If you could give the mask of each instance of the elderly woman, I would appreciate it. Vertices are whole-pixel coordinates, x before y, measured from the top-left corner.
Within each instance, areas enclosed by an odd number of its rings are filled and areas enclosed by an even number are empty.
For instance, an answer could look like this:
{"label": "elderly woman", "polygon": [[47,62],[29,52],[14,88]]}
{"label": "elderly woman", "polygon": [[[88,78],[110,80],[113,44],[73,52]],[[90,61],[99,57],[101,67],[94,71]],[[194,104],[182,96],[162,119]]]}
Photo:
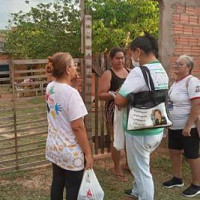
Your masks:
{"label": "elderly woman", "polygon": [[71,86],[73,81],[77,76],[76,66],[72,57],[68,52],[59,52],[48,58],[54,80],[49,83],[46,89],[47,116],[48,120],[48,136],[46,144],[46,158],[52,163],[53,175],[51,190],[51,200],[63,200],[63,194],[64,186],[66,189],[66,199],[71,200],[77,200],[78,193],[83,176],[84,168],[88,169],[93,167],[93,159],[84,123],[84,116],[88,113],[79,92]]}
{"label": "elderly woman", "polygon": [[200,141],[197,128],[196,127],[195,122],[200,114],[200,80],[191,75],[191,72],[193,68],[193,59],[190,57],[185,55],[181,55],[177,60],[174,66],[173,65],[173,70],[176,76],[176,80],[171,87],[169,91],[169,117],[173,124],[169,129],[168,138],[168,145],[171,161],[172,161],[173,177],[172,179],[168,181],[163,183],[163,186],[167,188],[171,188],[175,186],[182,187],[184,184],[182,180],[182,175],[181,171],[182,165],[182,152],[184,149],[184,154],[188,161],[189,162],[192,174],[192,183],[182,194],[187,197],[191,197],[195,196],[200,193],[200,155],[199,151],[200,145]]}

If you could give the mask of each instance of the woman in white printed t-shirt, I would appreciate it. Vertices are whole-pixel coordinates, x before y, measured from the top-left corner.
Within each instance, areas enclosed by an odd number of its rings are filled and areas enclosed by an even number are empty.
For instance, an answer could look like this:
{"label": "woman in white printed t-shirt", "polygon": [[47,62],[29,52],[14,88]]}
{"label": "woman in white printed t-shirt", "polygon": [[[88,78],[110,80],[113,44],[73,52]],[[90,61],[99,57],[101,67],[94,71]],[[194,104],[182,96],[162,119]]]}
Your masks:
{"label": "woman in white printed t-shirt", "polygon": [[191,75],[191,72],[193,68],[193,60],[190,56],[182,55],[177,60],[173,67],[173,71],[176,76],[176,80],[171,87],[169,91],[169,117],[173,124],[169,129],[168,138],[168,145],[171,161],[172,161],[173,177],[172,179],[163,183],[164,187],[171,188],[175,186],[182,187],[184,184],[182,180],[182,150],[184,150],[184,154],[188,161],[190,165],[192,176],[192,183],[182,194],[187,197],[192,197],[200,194],[200,140],[197,128],[196,127],[195,122],[200,115],[200,80]]}
{"label": "woman in white printed t-shirt", "polygon": [[[140,200],[154,200],[154,185],[152,175],[150,171],[150,156],[153,151],[158,147],[162,139],[163,135],[163,128],[159,128],[128,131],[126,126],[127,124],[127,120],[124,116],[123,120],[126,138],[126,148],[129,168],[134,176],[135,181],[131,190],[124,190],[125,194],[133,198],[137,198]],[[149,90],[144,78],[141,70],[139,66],[146,66],[149,70],[156,90],[168,90],[168,77],[166,72],[161,63],[157,60],[158,52],[158,48],[157,41],[151,36],[146,32],[144,36],[140,36],[133,40],[131,44],[131,54],[132,62],[135,67],[129,74],[126,79],[115,98],[115,102],[117,106],[123,107],[128,104],[128,96],[132,93],[136,94],[140,92],[144,92]]]}
{"label": "woman in white printed t-shirt", "polygon": [[[63,194],[64,186],[66,189],[66,199],[71,200],[77,200],[78,193],[82,179],[84,168],[88,169],[93,167],[93,159],[83,119],[87,112],[86,108],[78,91],[71,86],[73,80],[77,78],[76,66],[71,55],[65,52],[59,52],[48,58],[49,60],[49,65],[52,69],[53,81],[49,83],[46,89],[46,95],[48,126],[48,135],[46,145],[46,158],[52,163],[53,177],[51,188],[51,200],[63,200]],[[86,160],[86,166],[83,164]]]}

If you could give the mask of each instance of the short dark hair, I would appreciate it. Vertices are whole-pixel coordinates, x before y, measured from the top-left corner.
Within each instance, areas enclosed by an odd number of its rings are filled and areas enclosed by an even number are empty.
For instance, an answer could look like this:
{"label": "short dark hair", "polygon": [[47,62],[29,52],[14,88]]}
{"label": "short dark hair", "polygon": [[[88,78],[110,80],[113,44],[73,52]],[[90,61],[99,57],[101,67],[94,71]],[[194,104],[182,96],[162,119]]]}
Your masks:
{"label": "short dark hair", "polygon": [[125,52],[123,48],[117,47],[113,47],[110,51],[110,53],[109,54],[111,59],[113,59],[116,55],[118,52],[123,52],[124,56],[125,54]]}
{"label": "short dark hair", "polygon": [[156,39],[147,32],[143,32],[145,33],[144,36],[139,36],[132,41],[131,46],[130,46],[132,51],[135,51],[136,48],[140,48],[142,50],[147,54],[152,53],[156,56],[157,59],[158,57],[158,44]]}

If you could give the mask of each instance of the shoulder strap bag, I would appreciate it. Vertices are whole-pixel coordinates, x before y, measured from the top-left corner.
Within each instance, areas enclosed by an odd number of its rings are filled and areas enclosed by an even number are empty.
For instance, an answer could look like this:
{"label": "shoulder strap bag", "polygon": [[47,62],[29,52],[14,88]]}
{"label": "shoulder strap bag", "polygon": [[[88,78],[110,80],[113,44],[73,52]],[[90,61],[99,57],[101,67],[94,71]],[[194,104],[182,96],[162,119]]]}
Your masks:
{"label": "shoulder strap bag", "polygon": [[143,76],[147,85],[149,89],[149,91],[141,92],[135,94],[131,93],[129,96],[129,102],[127,130],[136,130],[154,128],[171,126],[172,124],[167,115],[166,104],[165,105],[167,94],[167,89],[165,90],[155,90],[154,84],[149,70],[146,66],[141,66],[140,68],[143,74]]}

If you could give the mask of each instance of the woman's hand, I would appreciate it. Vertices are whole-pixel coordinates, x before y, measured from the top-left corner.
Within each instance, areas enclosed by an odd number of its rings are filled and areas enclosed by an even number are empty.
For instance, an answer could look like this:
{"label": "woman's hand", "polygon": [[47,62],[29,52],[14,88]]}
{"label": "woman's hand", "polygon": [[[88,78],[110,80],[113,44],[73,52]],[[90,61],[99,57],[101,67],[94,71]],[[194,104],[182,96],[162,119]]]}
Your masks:
{"label": "woman's hand", "polygon": [[191,133],[191,129],[193,125],[198,118],[200,114],[200,98],[196,98],[198,99],[192,99],[191,102],[191,108],[188,120],[182,132],[183,136],[189,137],[191,136],[190,131]]}
{"label": "woman's hand", "polygon": [[186,137],[190,137],[191,136],[190,131],[191,133],[191,126],[185,126],[182,132],[182,135]]}
{"label": "woman's hand", "polygon": [[93,167],[93,157],[90,155],[85,155],[86,163],[85,169],[87,170],[88,169],[92,169]]}
{"label": "woman's hand", "polygon": [[93,168],[93,160],[91,148],[89,142],[86,131],[84,123],[82,116],[81,118],[75,120],[71,122],[72,129],[76,137],[77,141],[81,148],[84,154],[85,154],[86,166],[85,168],[88,169]]}
{"label": "woman's hand", "polygon": [[117,94],[114,100],[115,100],[115,104],[119,107],[117,108],[122,108],[126,106],[128,103],[128,99],[122,96],[118,93]]}

